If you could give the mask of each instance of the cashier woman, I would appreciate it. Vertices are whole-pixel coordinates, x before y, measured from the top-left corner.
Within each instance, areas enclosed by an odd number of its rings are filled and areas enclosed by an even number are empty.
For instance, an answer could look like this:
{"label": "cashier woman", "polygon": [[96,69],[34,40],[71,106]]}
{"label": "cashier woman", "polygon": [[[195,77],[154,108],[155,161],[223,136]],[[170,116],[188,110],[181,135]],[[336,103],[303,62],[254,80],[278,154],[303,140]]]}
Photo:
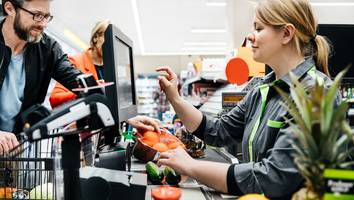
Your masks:
{"label": "cashier woman", "polygon": [[247,38],[252,44],[253,57],[256,61],[267,64],[272,68],[273,72],[264,77],[263,81],[245,96],[243,100],[233,109],[219,119],[214,119],[204,115],[180,96],[177,89],[177,75],[168,67],[159,67],[156,71],[169,73],[169,78],[159,77],[160,84],[168,99],[187,130],[203,140],[208,144],[214,146],[223,146],[229,143],[242,142],[243,157],[244,163],[236,165],[196,160],[192,158],[182,149],[178,149],[162,153],[159,164],[169,166],[181,173],[190,177],[221,192],[235,194],[260,193],[272,199],[289,199],[294,192],[298,190],[304,180],[295,166],[291,155],[294,151],[289,142],[291,138],[291,133],[284,122],[284,117],[287,113],[284,107],[280,105],[281,97],[274,89],[274,85],[286,90],[291,84],[289,72],[294,73],[306,88],[313,88],[316,78],[322,78],[326,86],[330,85],[331,81],[328,75],[327,63],[329,51],[329,46],[324,37],[316,34],[317,24],[308,0],[263,0],[257,5],[254,21],[254,31],[249,34]]}

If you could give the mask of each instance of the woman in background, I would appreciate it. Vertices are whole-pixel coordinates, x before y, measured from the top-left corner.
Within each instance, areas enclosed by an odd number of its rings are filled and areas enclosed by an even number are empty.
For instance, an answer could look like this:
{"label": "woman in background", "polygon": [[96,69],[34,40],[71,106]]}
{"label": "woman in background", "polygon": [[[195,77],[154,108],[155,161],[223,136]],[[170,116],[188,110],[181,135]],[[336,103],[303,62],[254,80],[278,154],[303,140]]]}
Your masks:
{"label": "woman in background", "polygon": [[[70,62],[78,69],[82,72],[86,74],[87,73],[93,75],[96,81],[102,80],[104,79],[103,66],[103,59],[102,46],[104,42],[104,34],[109,24],[109,20],[105,20],[97,23],[92,30],[90,41],[90,47],[83,52],[73,56],[69,56]],[[57,83],[54,88],[51,95],[49,100],[52,108],[54,108],[61,104],[73,99],[76,98],[76,95],[61,84]]]}
{"label": "woman in background", "polygon": [[[103,59],[103,55],[102,48],[104,41],[104,34],[107,28],[110,23],[108,19],[97,23],[92,30],[90,42],[90,47],[85,51],[74,56],[69,56],[70,62],[83,73],[88,73],[93,75],[95,80],[100,82],[104,82]],[[52,109],[64,103],[76,98],[76,94],[72,92],[59,83],[56,83],[49,100],[52,107]],[[145,116],[137,116],[128,120],[128,122],[137,127],[141,129],[155,131],[159,132],[159,124],[158,120],[152,120]],[[89,133],[81,133],[82,149],[84,153],[84,160],[86,165],[93,165],[94,153],[92,142],[92,139],[88,137]]]}
{"label": "woman in background", "polygon": [[[69,56],[70,62],[78,69],[82,72],[86,74],[93,74],[95,81],[100,81],[104,79],[103,66],[103,59],[102,46],[104,42],[104,34],[109,24],[109,20],[105,20],[97,23],[92,30],[90,41],[90,47],[85,51],[73,56]],[[52,107],[52,109],[68,101],[72,100],[76,98],[76,94],[72,92],[59,83],[56,83],[49,100]],[[88,137],[89,133],[81,133],[82,146],[82,150],[84,154],[84,159],[85,165],[92,165],[94,160],[94,152],[93,148],[92,139]]]}

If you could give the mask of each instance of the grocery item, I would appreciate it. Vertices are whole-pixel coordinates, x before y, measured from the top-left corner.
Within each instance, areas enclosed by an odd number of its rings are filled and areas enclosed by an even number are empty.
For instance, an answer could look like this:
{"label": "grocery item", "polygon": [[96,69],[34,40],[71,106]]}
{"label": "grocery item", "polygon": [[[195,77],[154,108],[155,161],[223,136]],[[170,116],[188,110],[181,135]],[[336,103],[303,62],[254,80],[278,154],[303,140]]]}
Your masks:
{"label": "grocery item", "polygon": [[152,148],[159,152],[164,152],[170,149],[168,147],[166,144],[159,142],[160,143],[156,143]]}
{"label": "grocery item", "polygon": [[160,140],[158,133],[152,131],[148,131],[144,133],[143,136],[144,140],[146,141],[152,146],[159,142]]}
{"label": "grocery item", "polygon": [[147,131],[143,133],[137,133],[136,139],[137,137],[136,143],[133,150],[133,155],[138,159],[141,161],[146,162],[158,159],[159,155],[158,152],[163,152],[174,149],[178,147],[186,148],[185,147],[185,146],[178,138],[164,130],[161,130],[161,133],[159,133],[151,131]]}
{"label": "grocery item", "polygon": [[16,192],[17,189],[16,188],[6,187],[1,187],[0,190],[0,199],[4,199],[7,198],[12,199],[12,195],[15,191]]}
{"label": "grocery item", "polygon": [[169,186],[159,186],[159,187],[152,189],[151,194],[153,199],[156,200],[179,200],[182,195],[182,193],[180,189],[175,187]]}
{"label": "grocery item", "polygon": [[247,194],[245,195],[244,195],[237,199],[240,200],[270,200],[264,196],[260,194]]}
{"label": "grocery item", "polygon": [[194,158],[200,158],[205,157],[205,153],[204,151],[206,148],[206,146],[203,141],[198,138],[192,134],[185,130],[184,126],[183,128],[177,129],[176,132],[176,136],[179,140],[183,142],[185,148],[188,154]]}
{"label": "grocery item", "polygon": [[178,185],[178,184],[181,180],[181,175],[176,172],[175,170],[170,167],[166,166],[163,172],[163,173],[165,177],[165,181],[170,185]]}
{"label": "grocery item", "polygon": [[16,190],[16,191],[12,193],[12,199],[20,200],[21,199],[28,199],[29,195],[29,192],[27,190],[21,189],[20,189]]}
{"label": "grocery item", "polygon": [[51,183],[46,183],[37,186],[30,191],[29,195],[29,199],[44,200],[52,200],[53,198],[54,193],[53,192],[53,184]]}
{"label": "grocery item", "polygon": [[154,184],[160,184],[164,177],[164,175],[160,170],[158,166],[154,163],[150,161],[145,165],[147,176],[148,174],[148,179]]}
{"label": "grocery item", "polygon": [[181,146],[181,143],[179,142],[169,142],[167,145],[168,149],[174,149],[178,147],[179,146]]}
{"label": "grocery item", "polygon": [[141,142],[146,145],[150,147],[154,146],[155,143],[149,140],[147,140],[143,138],[142,140],[141,138]]}

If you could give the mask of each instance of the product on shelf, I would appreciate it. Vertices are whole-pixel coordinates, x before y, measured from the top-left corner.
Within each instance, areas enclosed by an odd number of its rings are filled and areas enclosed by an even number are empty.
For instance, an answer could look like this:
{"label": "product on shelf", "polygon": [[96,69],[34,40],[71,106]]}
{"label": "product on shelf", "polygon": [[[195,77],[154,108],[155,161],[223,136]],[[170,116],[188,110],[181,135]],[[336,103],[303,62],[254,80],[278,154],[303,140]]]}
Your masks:
{"label": "product on shelf", "polygon": [[164,93],[162,92],[158,83],[158,75],[157,73],[155,74],[146,74],[144,75],[140,74],[137,79],[136,81],[136,85],[138,114],[142,115],[146,115],[150,117],[157,118],[161,119],[162,113],[168,111],[170,108],[169,103]]}

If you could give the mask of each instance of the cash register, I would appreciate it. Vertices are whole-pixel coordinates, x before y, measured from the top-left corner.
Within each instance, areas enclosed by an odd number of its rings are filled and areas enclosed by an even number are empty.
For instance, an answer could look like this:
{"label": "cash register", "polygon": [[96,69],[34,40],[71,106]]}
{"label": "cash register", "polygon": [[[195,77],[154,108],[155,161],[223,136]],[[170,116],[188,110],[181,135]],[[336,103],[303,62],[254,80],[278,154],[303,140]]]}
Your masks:
{"label": "cash register", "polygon": [[[123,125],[126,120],[137,115],[133,58],[132,41],[114,25],[110,24],[104,33],[105,41],[103,48],[104,78],[106,83],[113,82],[114,85],[104,88],[100,88],[85,81],[91,78],[85,74],[77,79],[81,83],[82,88],[76,92],[82,92],[87,94],[75,100],[59,107],[46,117],[26,130],[26,136],[31,140],[39,140],[45,137],[54,137],[56,136],[46,134],[52,130],[71,123],[77,121],[78,127],[76,131],[57,133],[64,137],[71,136],[64,139],[67,148],[62,148],[63,154],[64,182],[67,182],[64,187],[64,191],[65,200],[72,199],[115,199],[119,196],[129,199],[144,199],[146,190],[147,180],[146,174],[130,172],[126,170],[127,163],[130,163],[131,153],[130,155],[131,144],[129,141],[121,144],[123,132]],[[84,167],[80,168],[80,158],[79,154],[80,148],[79,133],[94,130],[98,133],[97,152],[95,162],[95,167]],[[70,160],[65,158],[70,157]]]}

